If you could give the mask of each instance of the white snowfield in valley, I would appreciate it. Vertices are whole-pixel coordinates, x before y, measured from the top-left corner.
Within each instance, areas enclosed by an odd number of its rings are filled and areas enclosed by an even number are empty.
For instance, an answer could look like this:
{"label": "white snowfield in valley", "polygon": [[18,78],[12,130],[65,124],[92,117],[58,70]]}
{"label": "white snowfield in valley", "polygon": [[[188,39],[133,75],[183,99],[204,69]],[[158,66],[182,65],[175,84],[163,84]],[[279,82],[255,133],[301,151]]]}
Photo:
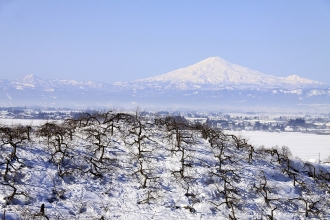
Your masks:
{"label": "white snowfield in valley", "polygon": [[[46,123],[51,122],[52,122],[51,120],[39,119],[16,119],[0,118],[0,125],[11,126],[15,126],[19,125],[26,126],[40,126]],[[55,123],[62,122],[60,121],[59,121]]]}
{"label": "white snowfield in valley", "polygon": [[276,146],[287,146],[291,151],[294,157],[298,157],[302,159],[307,160],[314,159],[312,160],[318,161],[320,153],[320,160],[327,159],[330,155],[330,135],[321,135],[305,133],[297,132],[282,132],[280,133],[276,132],[254,131],[226,131],[226,133],[231,133],[244,138],[248,140],[249,144],[256,146],[265,146],[266,148],[270,148]]}
{"label": "white snowfield in valley", "polygon": [[83,114],[80,119],[48,123],[36,126],[24,126],[4,125],[0,126],[0,218],[6,219],[228,219],[329,219],[330,197],[330,167],[293,158],[287,148],[258,148],[251,145],[243,139],[197,124],[189,124],[180,117],[145,117],[141,115],[116,112],[108,112],[101,114]]}

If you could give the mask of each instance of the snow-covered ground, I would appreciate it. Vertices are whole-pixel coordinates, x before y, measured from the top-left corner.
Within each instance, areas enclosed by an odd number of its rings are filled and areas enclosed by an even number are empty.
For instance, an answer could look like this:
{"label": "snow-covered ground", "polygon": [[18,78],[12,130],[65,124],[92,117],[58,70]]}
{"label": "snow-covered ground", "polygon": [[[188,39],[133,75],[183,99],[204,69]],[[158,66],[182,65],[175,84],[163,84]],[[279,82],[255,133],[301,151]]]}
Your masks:
{"label": "snow-covered ground", "polygon": [[9,219],[156,219],[306,219],[329,219],[330,199],[330,166],[308,163],[301,160],[289,157],[283,152],[272,149],[260,149],[254,148],[240,139],[206,127],[183,124],[173,118],[156,120],[123,113],[110,113],[106,115],[89,116],[79,121],[73,121],[62,124],[49,124],[42,127],[35,127],[29,130],[25,127],[0,128],[0,218]]}
{"label": "snow-covered ground", "polygon": [[226,131],[226,133],[232,133],[236,135],[241,136],[247,139],[250,144],[256,146],[264,146],[268,148],[274,147],[276,145],[280,147],[285,146],[289,147],[294,157],[298,157],[304,160],[313,160],[318,161],[320,153],[320,159],[323,160],[330,156],[330,135],[322,135],[312,134],[297,132],[280,132],[282,133],[275,132],[253,131]]}
{"label": "snow-covered ground", "polygon": [[[225,131],[225,133],[238,135],[243,137],[247,139],[249,144],[257,146],[263,146],[270,148],[276,146],[285,146],[289,147],[294,157],[298,157],[304,160],[311,160],[318,161],[320,153],[320,157],[321,161],[329,157],[330,155],[330,135],[322,135],[312,134],[297,132],[280,132],[282,133],[275,132],[253,131]],[[7,125],[23,125],[38,126],[42,125],[47,122],[51,122],[51,120],[29,119],[0,119],[0,124]],[[60,123],[62,121],[56,121]]]}
{"label": "snow-covered ground", "polygon": [[[0,125],[4,125],[9,126],[15,125],[32,126],[39,126],[44,124],[48,122],[51,122],[52,120],[34,119],[6,119],[0,118]],[[56,122],[60,122],[62,121],[58,121]]]}

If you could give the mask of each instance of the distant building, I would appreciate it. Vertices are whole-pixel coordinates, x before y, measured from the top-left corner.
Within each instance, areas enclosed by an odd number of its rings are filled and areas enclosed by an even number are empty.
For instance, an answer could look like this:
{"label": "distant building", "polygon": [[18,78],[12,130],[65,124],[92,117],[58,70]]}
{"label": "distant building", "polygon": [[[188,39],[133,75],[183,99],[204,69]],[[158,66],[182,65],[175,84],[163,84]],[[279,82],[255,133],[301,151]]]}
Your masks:
{"label": "distant building", "polygon": [[203,124],[207,122],[207,118],[193,118],[185,117],[185,119],[191,123],[198,123]]}
{"label": "distant building", "polygon": [[293,132],[294,130],[292,127],[288,126],[286,126],[285,129],[286,132]]}

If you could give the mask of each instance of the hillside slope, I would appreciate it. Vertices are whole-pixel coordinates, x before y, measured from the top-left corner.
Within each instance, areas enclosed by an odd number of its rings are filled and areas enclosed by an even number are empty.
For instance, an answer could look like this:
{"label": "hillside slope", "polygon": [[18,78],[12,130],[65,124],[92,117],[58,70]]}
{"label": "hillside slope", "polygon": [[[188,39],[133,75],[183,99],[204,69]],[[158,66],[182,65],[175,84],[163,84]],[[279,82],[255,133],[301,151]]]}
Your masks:
{"label": "hillside slope", "polygon": [[330,168],[324,165],[314,164],[291,158],[288,149],[257,149],[250,145],[243,139],[214,130],[199,124],[188,124],[182,117],[146,117],[141,114],[134,114],[115,112],[108,112],[100,114],[82,114],[80,118],[59,123],[50,122],[38,127],[0,127],[1,162],[0,193],[1,217],[7,219],[30,219],[34,218],[57,219],[233,219],[301,219],[307,217],[313,219],[329,219],[330,197]]}

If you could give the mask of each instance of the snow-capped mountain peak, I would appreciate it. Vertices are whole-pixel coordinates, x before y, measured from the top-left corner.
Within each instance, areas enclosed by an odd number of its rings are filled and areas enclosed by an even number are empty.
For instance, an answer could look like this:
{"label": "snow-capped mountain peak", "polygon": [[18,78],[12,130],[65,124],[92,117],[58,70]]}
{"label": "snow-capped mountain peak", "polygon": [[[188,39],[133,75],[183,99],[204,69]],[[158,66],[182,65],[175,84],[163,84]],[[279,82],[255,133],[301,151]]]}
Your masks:
{"label": "snow-capped mountain peak", "polygon": [[178,85],[182,88],[182,84],[215,86],[221,87],[225,86],[244,87],[250,87],[276,88],[280,87],[285,88],[290,88],[295,87],[299,88],[309,86],[322,85],[322,83],[307,79],[302,78],[296,75],[294,75],[287,77],[276,77],[271,75],[267,75],[255,70],[250,69],[236,64],[233,64],[219,57],[211,57],[190,66],[173,71],[168,73],[153,77],[144,79],[136,80],[135,83],[156,83]]}
{"label": "snow-capped mountain peak", "polygon": [[45,80],[38,77],[33,74],[29,74],[22,77],[16,79],[11,82],[14,85],[16,85],[17,89],[22,89],[25,87],[33,88],[40,87],[45,87],[49,86],[49,80]]}
{"label": "snow-capped mountain peak", "polygon": [[219,57],[212,57],[201,61],[193,65],[170,72],[169,73],[139,81],[146,81],[153,82],[157,81],[161,82],[182,83],[187,82],[197,84],[208,84],[231,83],[237,83],[242,80],[249,81],[252,83],[256,83],[256,79],[262,79],[265,75],[257,71],[250,70],[247,68],[237,65],[231,63]]}
{"label": "snow-capped mountain peak", "polygon": [[14,81],[18,83],[30,84],[34,84],[39,83],[45,81],[43,80],[42,79],[38,77],[33,74],[29,74],[27,75],[26,75],[22,77],[15,79]]}
{"label": "snow-capped mountain peak", "polygon": [[91,81],[79,81],[75,80],[55,79],[42,79],[33,74],[29,74],[11,81],[10,80],[10,84],[19,90],[23,90],[26,88],[33,88],[33,89],[37,88],[48,91],[54,91],[54,89],[69,89],[78,88],[84,90],[99,89],[103,89],[101,90],[107,89],[108,85],[104,83],[102,83]]}
{"label": "snow-capped mountain peak", "polygon": [[296,75],[285,77],[277,77],[265,74],[239,65],[233,64],[219,57],[211,57],[190,66],[183,68],[161,75],[145,79],[128,82],[109,84],[91,81],[84,81],[61,79],[42,79],[32,74],[27,75],[14,80],[0,80],[0,104],[5,105],[20,105],[28,103],[38,103],[44,105],[56,105],[59,103],[65,103],[70,105],[73,103],[88,103],[93,105],[101,103],[108,105],[110,103],[144,103],[154,105],[160,100],[162,106],[176,105],[185,107],[192,106],[196,103],[219,107],[218,103],[226,104],[230,106],[247,105],[258,103],[262,106],[271,105],[283,105],[283,103],[289,103],[288,105],[307,105],[318,103],[328,103],[330,92],[328,85],[308,79],[302,78]]}
{"label": "snow-capped mountain peak", "polygon": [[293,83],[308,84],[322,84],[322,83],[312,80],[304,78],[302,78],[297,75],[291,75],[287,77],[283,77],[282,79],[288,83]]}

